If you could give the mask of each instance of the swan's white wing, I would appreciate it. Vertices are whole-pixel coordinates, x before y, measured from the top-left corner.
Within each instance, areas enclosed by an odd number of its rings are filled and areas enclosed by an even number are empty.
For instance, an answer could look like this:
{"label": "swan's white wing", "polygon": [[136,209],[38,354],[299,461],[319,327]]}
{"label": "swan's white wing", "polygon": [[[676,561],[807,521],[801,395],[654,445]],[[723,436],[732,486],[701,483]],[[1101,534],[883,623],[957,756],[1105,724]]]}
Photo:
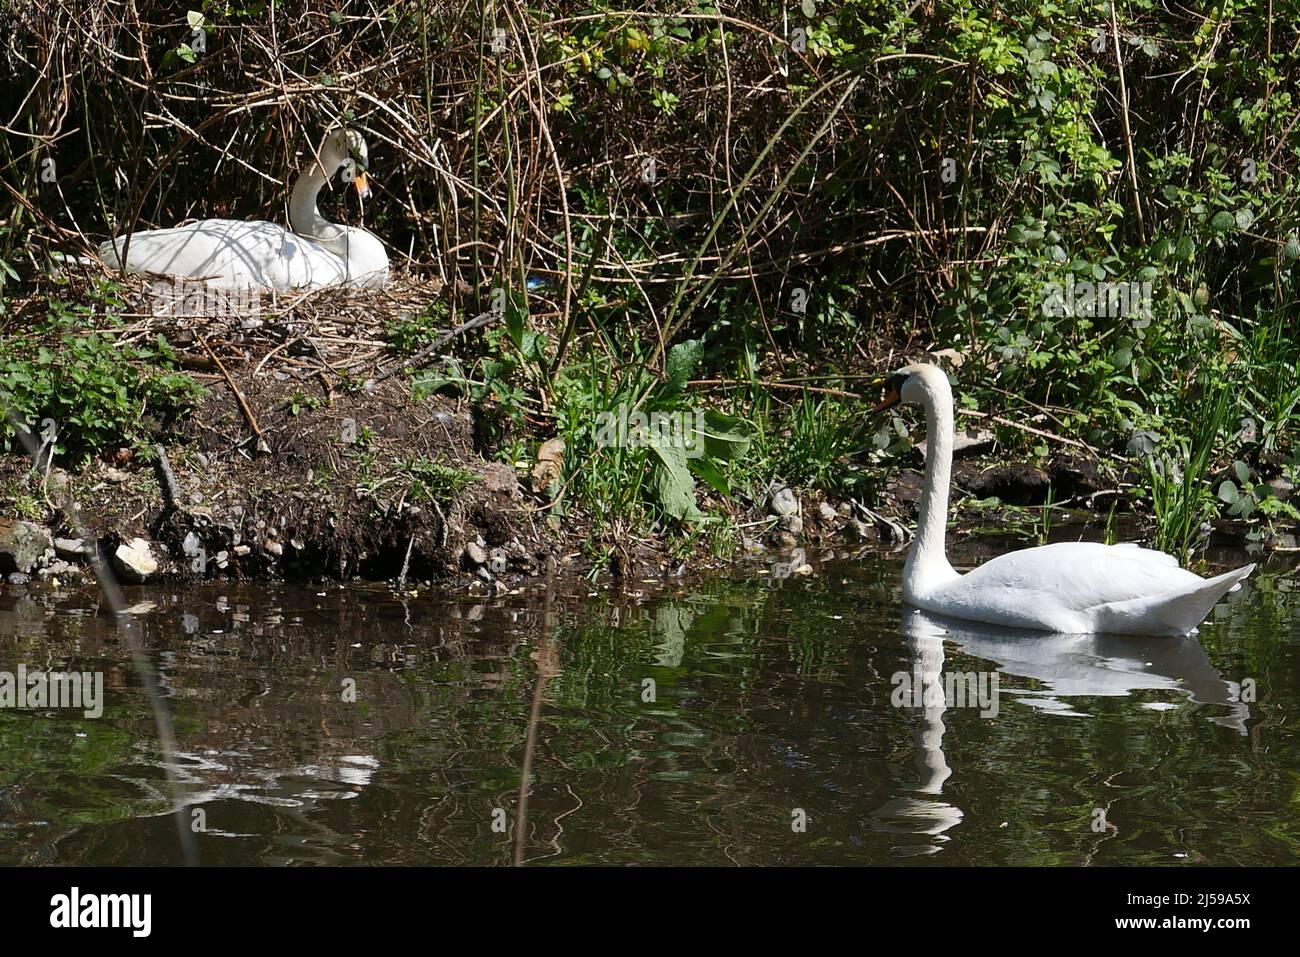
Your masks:
{"label": "swan's white wing", "polygon": [[1071,633],[1092,631],[1091,610],[1114,602],[1163,594],[1202,582],[1198,576],[1181,568],[1171,556],[1132,545],[1108,546],[1100,543],[1056,543],[1012,552],[996,557],[966,574],[949,581],[927,597],[924,607],[942,614],[1024,628]]}
{"label": "swan's white wing", "polygon": [[[127,270],[208,280],[213,287],[229,289],[260,287],[284,290],[339,284],[347,279],[343,261],[314,241],[298,236],[275,224],[261,221],[205,220],[181,227],[133,233],[127,252]],[[126,237],[119,237],[100,246],[101,259],[115,267]]]}
{"label": "swan's white wing", "polygon": [[1148,634],[1184,635],[1193,632],[1209,612],[1228,592],[1238,590],[1241,581],[1254,570],[1253,563],[1209,579],[1196,578],[1195,582],[1171,592],[1119,601],[1100,606],[1094,613],[1094,619],[1101,630],[1113,632],[1134,632]]}
{"label": "swan's white wing", "polygon": [[1081,610],[1112,602],[1156,595],[1202,581],[1197,575],[1180,567],[1176,559],[1164,553],[1128,544],[1109,546],[1100,543],[1066,542],[1015,551],[998,556],[963,576],[961,581],[968,588],[981,590],[1011,588],[1023,593],[1044,592],[1057,596],[1063,606]]}
{"label": "swan's white wing", "polygon": [[926,607],[936,612],[974,620],[1065,633],[1184,634],[1195,628],[1218,600],[1252,570],[1251,566],[1208,580],[1180,567],[1172,556],[1130,544],[1111,546],[1095,543],[1078,542],[1054,544],[1007,553],[941,586],[926,598]]}

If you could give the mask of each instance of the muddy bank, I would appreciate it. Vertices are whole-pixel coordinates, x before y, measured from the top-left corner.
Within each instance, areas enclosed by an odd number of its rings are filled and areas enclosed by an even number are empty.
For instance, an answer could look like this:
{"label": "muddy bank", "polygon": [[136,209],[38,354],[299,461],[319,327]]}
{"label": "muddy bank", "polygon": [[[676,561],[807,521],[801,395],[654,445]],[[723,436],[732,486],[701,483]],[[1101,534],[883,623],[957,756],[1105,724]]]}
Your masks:
{"label": "muddy bank", "polygon": [[[414,397],[408,360],[394,355],[382,337],[384,324],[431,312],[441,290],[399,286],[380,295],[295,300],[257,320],[158,314],[156,302],[127,336],[167,336],[182,367],[207,390],[196,408],[171,426],[142,417],[142,436],[72,467],[61,457],[0,456],[0,576],[8,588],[85,577],[96,554],[125,582],[291,579],[369,580],[501,594],[540,576],[606,576],[637,580],[677,577],[737,558],[765,558],[792,574],[825,549],[889,548],[907,542],[920,493],[922,454],[890,469],[880,494],[867,503],[792,489],[776,482],[710,505],[732,523],[723,536],[684,555],[682,543],[652,532],[624,534],[571,498],[557,508],[556,483],[569,467],[562,443],[531,434],[541,447],[526,460],[505,460],[481,405],[453,393]],[[1045,464],[1004,461],[988,441],[972,434],[957,444],[952,547],[993,532],[1024,543],[1063,537],[1098,537],[1131,514],[1135,476],[1118,472],[1114,462],[1065,449]],[[1249,525],[1222,521],[1211,530],[1209,545],[1243,545]],[[431,352],[469,350],[483,323]],[[123,308],[144,308],[149,292],[142,286]],[[1294,535],[1254,543],[1294,549]],[[1130,520],[1122,537],[1141,540],[1143,528]],[[1040,505],[1054,505],[1046,522]]]}
{"label": "muddy bank", "polygon": [[[545,519],[523,473],[482,445],[467,401],[439,396],[414,399],[402,356],[392,348],[392,329],[411,328],[421,335],[441,335],[448,309],[445,291],[438,282],[396,281],[381,291],[270,296],[252,315],[246,308],[133,279],[112,307],[120,321],[109,329],[119,344],[165,340],[174,366],[201,384],[205,393],[189,414],[163,422],[146,406],[134,434],[86,459],[73,450],[57,456],[0,455],[0,571],[10,583],[84,573],[95,550],[127,582],[212,578],[369,579],[407,582],[460,581],[498,590],[513,577],[532,575],[573,559],[562,551],[559,529]],[[450,335],[430,355],[454,351],[471,330]],[[38,320],[52,305],[36,297],[25,305]]]}
{"label": "muddy bank", "polygon": [[[205,400],[174,431],[156,434],[151,444],[118,450],[71,474],[55,464],[33,471],[29,459],[10,455],[0,466],[0,487],[12,498],[0,507],[0,570],[10,588],[86,577],[93,548],[125,582],[359,579],[501,595],[541,576],[605,576],[640,580],[674,577],[720,564],[724,559],[700,549],[687,561],[654,536],[622,542],[614,550],[587,548],[610,532],[574,502],[561,516],[550,512],[552,469],[561,463],[564,449],[551,442],[537,460],[507,463],[479,445],[473,412],[467,403],[438,395],[416,400],[404,374],[343,388],[321,375],[255,374],[256,364],[248,363],[209,378]],[[950,536],[955,553],[979,559],[978,539],[993,534],[1014,542],[1100,536],[1117,507],[1124,538],[1142,537],[1118,478],[1100,462],[1065,455],[1043,467],[967,453],[955,463],[955,482],[968,504],[955,510]],[[895,469],[879,499],[868,506],[772,484],[761,497],[733,502],[734,547],[725,559],[765,559],[787,574],[799,574],[810,558],[900,545],[908,540],[921,484],[919,452],[909,468]],[[1222,523],[1210,544],[1241,545],[1242,523]],[[1055,505],[1048,528],[1038,516],[1049,496]]]}
{"label": "muddy bank", "polygon": [[[471,414],[454,402],[437,397],[414,402],[407,383],[395,377],[366,388],[338,391],[322,378],[254,377],[248,370],[231,370],[232,385],[210,382],[207,399],[178,428],[145,448],[123,449],[71,475],[59,467],[28,477],[29,461],[16,457],[4,463],[3,484],[28,490],[27,514],[0,531],[3,571],[20,575],[69,574],[86,563],[95,547],[125,581],[231,578],[317,578],[446,581],[465,576],[490,587],[513,576],[531,575],[565,560],[557,529],[547,523],[511,465],[487,460],[475,450]],[[80,523],[66,503],[69,498],[80,506]]]}

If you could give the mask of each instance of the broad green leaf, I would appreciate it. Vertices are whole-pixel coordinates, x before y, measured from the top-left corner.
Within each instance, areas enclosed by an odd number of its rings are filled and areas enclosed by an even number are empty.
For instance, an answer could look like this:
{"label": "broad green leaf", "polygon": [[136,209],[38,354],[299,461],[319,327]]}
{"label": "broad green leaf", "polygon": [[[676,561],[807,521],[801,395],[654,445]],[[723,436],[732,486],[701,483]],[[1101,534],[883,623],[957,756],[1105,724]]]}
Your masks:
{"label": "broad green leaf", "polygon": [[703,356],[703,342],[698,339],[690,339],[673,346],[668,352],[665,365],[666,381],[664,388],[665,395],[679,395]]}
{"label": "broad green leaf", "polygon": [[515,345],[522,349],[524,344],[524,333],[526,314],[526,310],[522,308],[513,295],[507,294],[505,303],[504,316],[508,332]]}
{"label": "broad green leaf", "polygon": [[522,335],[521,352],[525,360],[536,363],[541,361],[545,356],[548,340],[546,334],[527,329]]}
{"label": "broad green leaf", "polygon": [[685,521],[693,520],[701,516],[694,495],[694,481],[688,465],[685,450],[678,447],[656,444],[650,445],[660,460],[655,469],[653,483],[656,495],[662,508],[669,516]]}
{"label": "broad green leaf", "polygon": [[706,482],[720,494],[724,496],[730,496],[730,486],[712,458],[708,457],[689,458],[689,467],[694,473]]}
{"label": "broad green leaf", "polygon": [[704,428],[703,439],[707,456],[720,460],[728,460],[741,458],[748,452],[752,437],[749,425],[742,419],[710,408],[704,414]]}

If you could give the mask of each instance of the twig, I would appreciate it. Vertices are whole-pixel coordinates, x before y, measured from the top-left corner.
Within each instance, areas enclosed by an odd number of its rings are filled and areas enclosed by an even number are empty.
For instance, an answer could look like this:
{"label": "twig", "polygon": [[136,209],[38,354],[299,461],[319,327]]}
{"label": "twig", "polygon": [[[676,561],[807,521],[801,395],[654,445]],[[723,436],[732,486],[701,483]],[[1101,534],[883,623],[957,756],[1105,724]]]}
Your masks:
{"label": "twig", "polygon": [[166,507],[170,511],[176,510],[179,505],[179,489],[172,466],[164,446],[160,443],[154,447],[158,456],[157,467],[160,477],[160,485]]}
{"label": "twig", "polygon": [[1119,37],[1115,4],[1113,0],[1109,5],[1112,38],[1115,48],[1115,54],[1120,92],[1121,120],[1125,141],[1131,185],[1138,229],[1138,238],[1140,243],[1145,243],[1145,224],[1142,210],[1132,134],[1129,115],[1129,102]]}
{"label": "twig", "polygon": [[716,378],[710,379],[690,380],[687,386],[745,386],[754,385],[766,388],[790,390],[817,393],[858,400],[865,400],[861,394],[835,389],[769,380],[756,380],[752,382],[744,380]]}
{"label": "twig", "polygon": [[264,437],[256,418],[241,392],[225,367],[203,336],[197,336],[198,340],[215,364],[217,368],[224,378],[253,431],[260,442]]}
{"label": "twig", "polygon": [[409,564],[414,542],[415,535],[411,535],[409,539],[402,568],[397,583],[397,588],[400,592],[404,587],[409,569]]}
{"label": "twig", "polygon": [[396,363],[370,380],[370,385],[384,381],[406,367],[417,366],[444,346],[453,338],[486,325],[500,317],[501,313],[496,311],[487,311],[450,330],[433,343],[418,352],[409,358]]}
{"label": "twig", "polygon": [[1032,427],[1000,416],[967,409],[960,409],[959,414],[980,418],[986,418],[999,424],[1063,444],[1084,449],[1100,457],[1102,453],[1094,447],[1082,441],[1058,435],[1054,433]]}

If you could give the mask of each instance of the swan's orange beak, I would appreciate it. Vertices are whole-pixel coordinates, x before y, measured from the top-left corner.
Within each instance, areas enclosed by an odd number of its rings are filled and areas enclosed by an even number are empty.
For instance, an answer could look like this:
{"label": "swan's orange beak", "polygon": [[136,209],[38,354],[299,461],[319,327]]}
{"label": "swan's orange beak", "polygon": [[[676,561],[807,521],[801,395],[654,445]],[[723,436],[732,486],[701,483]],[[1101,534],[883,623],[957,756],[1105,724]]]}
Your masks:
{"label": "swan's orange beak", "polygon": [[898,390],[892,383],[888,383],[888,390],[883,400],[871,410],[873,414],[879,414],[899,403],[902,400]]}
{"label": "swan's orange beak", "polygon": [[359,171],[354,180],[354,185],[361,200],[369,200],[371,196],[371,192],[367,175],[364,171]]}

